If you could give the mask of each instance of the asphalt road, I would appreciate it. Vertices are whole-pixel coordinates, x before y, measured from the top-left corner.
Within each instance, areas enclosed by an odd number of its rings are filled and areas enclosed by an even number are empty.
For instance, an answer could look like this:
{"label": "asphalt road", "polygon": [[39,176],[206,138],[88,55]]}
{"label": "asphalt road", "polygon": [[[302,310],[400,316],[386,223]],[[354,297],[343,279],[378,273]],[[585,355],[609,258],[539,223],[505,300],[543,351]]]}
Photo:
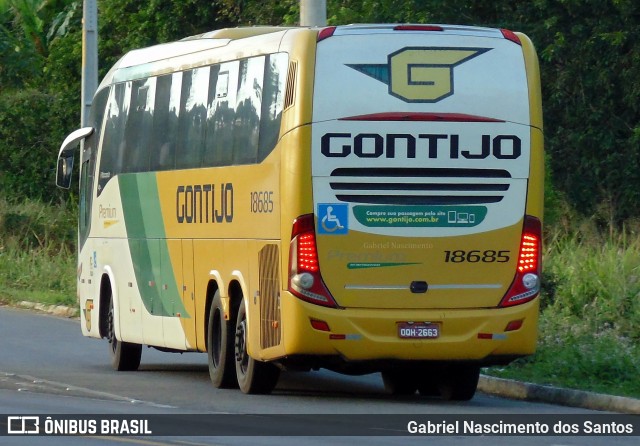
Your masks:
{"label": "asphalt road", "polygon": [[[343,424],[367,422],[367,417],[382,422],[394,415],[412,415],[418,420],[433,420],[460,415],[473,417],[490,414],[521,415],[523,419],[535,420],[540,415],[561,417],[573,414],[596,417],[598,412],[538,403],[508,400],[479,393],[471,402],[450,402],[416,396],[399,398],[386,394],[379,374],[356,377],[345,376],[326,371],[303,373],[284,372],[273,395],[244,395],[238,390],[215,389],[210,383],[204,354],[172,354],[144,348],[140,370],[136,372],[115,372],[110,367],[107,342],[83,337],[77,320],[61,318],[7,307],[0,307],[0,427],[6,423],[6,414],[205,414],[227,421],[239,414],[235,437],[143,437],[102,437],[0,437],[0,444],[96,444],[209,444],[353,444],[353,437],[325,437],[315,436],[293,437],[242,437],[251,434],[251,423],[267,424],[274,436],[294,423],[331,434],[330,419],[318,417],[318,424],[313,423],[315,418],[303,416],[327,414],[342,416],[360,414],[364,417],[346,417]],[[437,438],[436,444],[600,445],[637,444],[638,437],[554,436],[540,437],[446,436]],[[365,441],[370,444],[422,444],[434,438],[371,436]],[[304,428],[287,432],[303,435]],[[272,414],[286,414],[280,418]]]}

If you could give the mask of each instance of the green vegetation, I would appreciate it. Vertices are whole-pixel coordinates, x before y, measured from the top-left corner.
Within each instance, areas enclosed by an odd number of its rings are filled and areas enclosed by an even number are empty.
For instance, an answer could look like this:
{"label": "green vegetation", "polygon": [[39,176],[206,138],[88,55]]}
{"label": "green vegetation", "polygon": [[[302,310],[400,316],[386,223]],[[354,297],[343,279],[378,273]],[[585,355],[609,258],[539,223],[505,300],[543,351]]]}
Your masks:
{"label": "green vegetation", "polygon": [[76,219],[74,210],[63,206],[50,206],[37,201],[26,200],[18,205],[11,205],[0,199],[0,302],[32,301],[50,304],[62,304],[76,306],[75,276],[75,257]]}
{"label": "green vegetation", "polygon": [[[531,381],[640,397],[640,223],[640,82],[640,2],[633,0],[377,0],[327,0],[329,24],[398,22],[451,23],[506,28],[526,32],[537,46],[541,65],[548,172],[546,187],[546,240],[539,351],[536,355],[489,373]],[[81,31],[82,2],[75,0],[0,0],[0,301],[30,300],[75,305],[75,203],[73,194],[63,193],[53,186],[56,150],[65,135],[78,126],[80,103]],[[100,68],[102,76],[120,55],[133,48],[160,43],[227,26],[267,24],[295,24],[299,15],[298,0],[149,0],[99,0]]]}
{"label": "green vegetation", "polygon": [[486,371],[491,375],[539,383],[627,396],[640,397],[640,299],[640,241],[636,229],[613,230],[605,236],[586,218],[578,229],[569,234],[556,230],[547,235],[544,270],[539,344],[537,354],[517,361],[505,368],[493,368]]}

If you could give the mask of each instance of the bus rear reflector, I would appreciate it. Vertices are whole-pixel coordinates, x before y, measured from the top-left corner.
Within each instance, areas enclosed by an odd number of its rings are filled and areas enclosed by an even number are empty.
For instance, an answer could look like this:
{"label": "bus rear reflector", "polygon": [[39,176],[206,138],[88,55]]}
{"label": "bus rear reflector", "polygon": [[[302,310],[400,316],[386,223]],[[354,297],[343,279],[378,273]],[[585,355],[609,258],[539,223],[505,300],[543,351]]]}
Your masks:
{"label": "bus rear reflector", "polygon": [[499,307],[505,307],[522,304],[533,299],[539,294],[540,288],[541,267],[542,229],[540,220],[534,217],[526,215],[524,221],[518,258],[515,277],[511,286],[500,303]]}
{"label": "bus rear reflector", "polygon": [[297,218],[293,223],[289,262],[289,291],[297,297],[308,302],[324,306],[336,308],[337,304],[326,287],[322,279],[319,267],[313,214],[307,214]]}
{"label": "bus rear reflector", "polygon": [[314,319],[310,319],[311,326],[315,329],[321,331],[330,332],[330,328],[327,322],[325,321]]}
{"label": "bus rear reflector", "polygon": [[519,330],[522,326],[524,321],[523,319],[519,319],[519,320],[510,321],[505,328],[504,332],[514,331]]}

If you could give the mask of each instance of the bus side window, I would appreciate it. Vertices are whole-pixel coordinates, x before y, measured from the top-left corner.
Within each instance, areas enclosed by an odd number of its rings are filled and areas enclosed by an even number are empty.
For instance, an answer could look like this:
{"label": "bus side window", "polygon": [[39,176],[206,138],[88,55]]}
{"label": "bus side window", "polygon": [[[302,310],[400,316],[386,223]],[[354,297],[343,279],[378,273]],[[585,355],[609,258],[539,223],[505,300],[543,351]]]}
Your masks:
{"label": "bus side window", "polygon": [[176,155],[176,168],[193,168],[200,167],[202,160],[202,154],[204,143],[204,134],[206,121],[209,78],[209,66],[188,71],[183,74],[179,123],[178,145]]}
{"label": "bus side window", "polygon": [[204,166],[224,166],[231,165],[233,160],[233,129],[235,118],[235,110],[238,76],[239,61],[235,61],[219,64],[214,94],[208,93],[212,100],[210,101],[207,115],[206,146],[204,161]]}
{"label": "bus side window", "polygon": [[150,168],[152,171],[173,169],[175,165],[176,138],[178,129],[178,119],[182,78],[182,73],[176,73],[162,76],[157,78],[154,108],[153,131]]}
{"label": "bus side window", "polygon": [[98,188],[97,195],[100,195],[109,180],[122,171],[123,161],[123,157],[125,150],[125,141],[124,134],[127,115],[129,111],[131,88],[131,82],[117,84],[112,87],[109,103],[107,107],[107,112],[102,151],[100,162],[98,180]]}
{"label": "bus side window", "polygon": [[265,66],[260,126],[258,152],[258,162],[262,162],[271,152],[275,147],[280,131],[286,78],[288,66],[288,57],[286,52],[268,55]]}
{"label": "bus side window", "polygon": [[[218,64],[210,66],[208,93],[207,96],[207,109],[205,127],[205,138],[203,150],[203,155],[202,166],[205,167],[215,165],[215,151],[214,153],[216,133],[213,120],[214,110],[217,95],[223,95],[222,91],[217,91],[220,67]],[[221,82],[226,85],[228,85],[228,79]],[[227,92],[224,92],[224,96],[226,96]]]}
{"label": "bus side window", "polygon": [[233,165],[257,163],[258,142],[260,126],[261,100],[262,102],[265,57],[261,56],[241,60],[239,66],[239,80],[234,127],[233,160]]}
{"label": "bus side window", "polygon": [[91,224],[91,210],[92,206],[93,190],[95,183],[95,166],[104,115],[109,93],[109,89],[103,89],[96,94],[92,104],[89,120],[90,124],[95,130],[84,142],[83,149],[82,162],[80,174],[79,203],[79,247],[82,247],[88,236]]}
{"label": "bus side window", "polygon": [[131,108],[127,118],[125,134],[126,148],[124,159],[123,172],[145,172],[149,170],[149,162],[150,142],[152,131],[153,110],[156,82],[156,78],[153,77],[148,79],[134,81],[132,87]]}

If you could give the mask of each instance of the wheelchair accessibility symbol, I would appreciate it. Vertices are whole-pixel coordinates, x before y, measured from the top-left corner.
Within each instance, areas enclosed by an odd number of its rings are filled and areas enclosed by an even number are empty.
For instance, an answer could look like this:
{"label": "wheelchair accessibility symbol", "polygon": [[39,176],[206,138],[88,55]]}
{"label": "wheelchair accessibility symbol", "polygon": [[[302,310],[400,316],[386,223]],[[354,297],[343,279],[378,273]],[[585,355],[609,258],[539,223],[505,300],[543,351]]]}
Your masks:
{"label": "wheelchair accessibility symbol", "polygon": [[347,234],[349,230],[348,227],[348,204],[339,204],[333,203],[331,204],[318,204],[317,215],[320,222],[318,229],[318,234]]}

